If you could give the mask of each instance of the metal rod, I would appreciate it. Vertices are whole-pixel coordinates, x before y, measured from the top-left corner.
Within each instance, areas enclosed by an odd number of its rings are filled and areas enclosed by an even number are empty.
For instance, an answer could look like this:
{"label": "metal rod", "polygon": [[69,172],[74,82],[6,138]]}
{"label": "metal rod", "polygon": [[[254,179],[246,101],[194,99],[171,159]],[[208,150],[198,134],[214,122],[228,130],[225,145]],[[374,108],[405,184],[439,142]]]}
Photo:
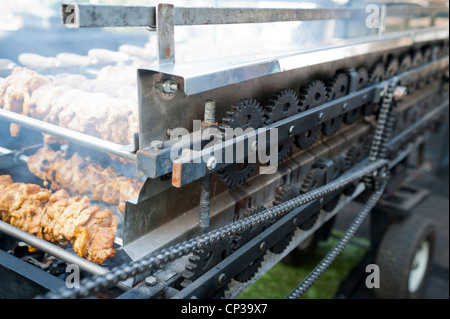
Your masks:
{"label": "metal rod", "polygon": [[0,221],[0,231],[8,235],[25,242],[30,245],[38,249],[48,253],[68,263],[77,265],[83,270],[91,274],[104,274],[108,272],[107,269],[100,266],[78,256],[68,251],[53,244],[21,230],[3,221]]}
{"label": "metal rod", "polygon": [[[175,7],[173,24],[178,26],[183,25],[208,25],[283,22],[340,19],[364,19],[366,15],[365,6],[360,7],[322,8],[309,9],[293,8],[251,8],[197,7]],[[156,19],[156,6],[119,5],[84,4],[73,3],[69,4],[62,4],[61,8],[62,24],[68,27],[117,27],[144,26],[155,27],[157,18]],[[399,14],[430,14],[449,11],[445,6],[436,6],[424,8],[417,8],[406,5],[388,8],[388,14],[392,15]]]}
{"label": "metal rod", "polygon": [[0,118],[20,125],[31,129],[69,140],[70,141],[85,146],[92,149],[112,154],[129,160],[136,161],[136,154],[123,149],[125,146],[107,141],[65,128],[61,127],[22,115],[12,112],[0,109]]}
{"label": "metal rod", "polygon": [[[203,234],[209,233],[210,216],[211,194],[211,186],[212,174],[207,174],[202,178],[201,183],[200,206],[199,226]],[[206,128],[210,125],[214,125],[215,121],[216,108],[216,104],[214,100],[207,100],[205,104],[204,119],[204,123]]]}

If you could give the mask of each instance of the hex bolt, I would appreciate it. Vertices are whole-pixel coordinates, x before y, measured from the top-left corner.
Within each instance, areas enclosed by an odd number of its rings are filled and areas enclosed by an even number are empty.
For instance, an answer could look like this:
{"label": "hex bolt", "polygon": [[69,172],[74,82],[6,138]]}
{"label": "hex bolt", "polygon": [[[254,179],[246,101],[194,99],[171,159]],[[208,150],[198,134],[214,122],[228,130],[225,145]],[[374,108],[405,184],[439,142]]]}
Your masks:
{"label": "hex bolt", "polygon": [[145,284],[148,286],[152,287],[156,285],[157,281],[157,279],[153,276],[149,276],[145,278]]}
{"label": "hex bolt", "polygon": [[206,166],[208,169],[209,170],[213,170],[217,165],[217,161],[215,157],[211,156],[207,161]]}
{"label": "hex bolt", "polygon": [[153,142],[152,140],[150,147],[153,149],[162,149],[164,145],[164,142],[160,140],[154,140]]}

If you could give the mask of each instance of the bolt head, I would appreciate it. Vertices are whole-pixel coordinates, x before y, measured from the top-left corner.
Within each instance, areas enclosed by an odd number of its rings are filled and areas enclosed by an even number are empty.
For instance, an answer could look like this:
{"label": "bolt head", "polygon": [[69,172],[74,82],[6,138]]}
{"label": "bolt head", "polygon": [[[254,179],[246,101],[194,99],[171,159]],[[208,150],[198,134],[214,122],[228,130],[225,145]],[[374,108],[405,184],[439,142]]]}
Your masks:
{"label": "bolt head", "polygon": [[261,243],[259,248],[260,252],[264,252],[266,250],[267,246],[268,245],[264,242]]}
{"label": "bolt head", "polygon": [[164,144],[164,142],[160,140],[154,140],[156,141],[152,141],[150,146],[151,146],[152,149],[162,149]]}
{"label": "bolt head", "polygon": [[318,116],[318,120],[321,121],[322,121],[324,117],[324,113],[321,112]]}
{"label": "bolt head", "polygon": [[218,284],[221,285],[225,284],[227,278],[226,274],[223,273],[219,275],[218,280]]}
{"label": "bolt head", "polygon": [[207,161],[206,165],[208,169],[209,170],[213,170],[217,165],[217,159],[215,157],[211,156]]}
{"label": "bolt head", "polygon": [[151,286],[151,287],[156,285],[157,281],[155,277],[154,276],[150,276],[145,278],[145,283],[147,286]]}
{"label": "bolt head", "polygon": [[293,125],[291,125],[288,132],[290,134],[292,134],[294,130],[295,126]]}

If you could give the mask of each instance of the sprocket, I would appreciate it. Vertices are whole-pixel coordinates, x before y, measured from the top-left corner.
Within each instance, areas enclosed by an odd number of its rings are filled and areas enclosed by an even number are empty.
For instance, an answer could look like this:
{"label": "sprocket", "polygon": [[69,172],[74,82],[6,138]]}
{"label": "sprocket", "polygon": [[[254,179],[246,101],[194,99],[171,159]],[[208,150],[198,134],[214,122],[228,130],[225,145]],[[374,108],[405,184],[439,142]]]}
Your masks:
{"label": "sprocket", "polygon": [[[300,93],[300,101],[299,105],[300,111],[305,111],[315,107],[326,102],[327,98],[327,94],[326,87],[323,81],[319,80],[316,80],[311,82],[307,85],[301,88]],[[307,149],[313,145],[317,138],[320,132],[321,125],[319,125],[295,135],[294,142],[299,148],[303,149]]]}
{"label": "sprocket", "polygon": [[299,100],[300,98],[299,106],[299,110],[303,112],[304,111],[311,109],[327,101],[327,94],[326,87],[323,81],[319,80],[314,80],[305,86],[300,89],[300,93]]}
{"label": "sprocket", "polygon": [[[333,79],[327,82],[327,101],[334,100],[346,95],[348,91],[349,87],[349,78],[347,74],[342,72],[338,72],[333,78]],[[322,133],[326,136],[331,136],[335,134],[339,129],[342,122],[342,117],[343,116],[339,115],[325,122],[322,127]]]}
{"label": "sprocket", "polygon": [[[227,111],[227,117],[223,118],[221,127],[226,133],[228,129],[233,129],[240,128],[244,131],[250,128],[257,129],[263,126],[265,121],[263,110],[258,101],[251,99],[241,99],[237,104],[232,106],[230,111]],[[242,184],[248,179],[256,167],[256,163],[249,163],[246,158],[243,163],[234,163],[227,166],[218,172],[219,179],[232,187]]]}
{"label": "sprocket", "polygon": [[385,71],[386,78],[390,78],[398,74],[399,68],[399,62],[397,58],[391,58],[391,59],[388,63],[387,67],[386,68],[386,73]]}
{"label": "sprocket", "polygon": [[291,89],[281,89],[272,96],[269,100],[266,106],[264,106],[266,122],[266,124],[270,124],[276,122],[280,120],[297,114],[299,106],[299,100],[297,94]]}
{"label": "sprocket", "polygon": [[[300,194],[304,194],[308,192],[325,184],[325,170],[313,166],[303,181],[300,190]],[[320,211],[316,211],[308,219],[300,224],[299,228],[303,230],[308,230],[313,227],[317,220],[319,215]]]}
{"label": "sprocket", "polygon": [[[282,203],[295,198],[299,196],[300,193],[298,188],[292,185],[287,185],[280,187],[278,192],[273,203],[274,206],[278,205]],[[295,232],[295,228],[286,233],[278,242],[273,245],[270,249],[273,253],[279,254],[283,252],[291,241],[293,237]]]}

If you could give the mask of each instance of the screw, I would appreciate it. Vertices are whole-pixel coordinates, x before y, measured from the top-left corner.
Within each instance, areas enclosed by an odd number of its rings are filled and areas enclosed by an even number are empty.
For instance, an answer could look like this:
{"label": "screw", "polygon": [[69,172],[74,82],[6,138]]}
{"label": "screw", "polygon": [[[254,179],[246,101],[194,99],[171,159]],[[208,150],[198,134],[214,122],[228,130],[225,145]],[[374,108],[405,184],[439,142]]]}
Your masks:
{"label": "screw", "polygon": [[324,113],[321,112],[318,116],[318,120],[321,121],[322,121],[324,117]]}
{"label": "screw", "polygon": [[150,147],[153,149],[162,149],[164,144],[164,142],[160,140],[154,140],[156,141],[152,141]]}
{"label": "screw", "polygon": [[176,81],[174,80],[167,80],[163,82],[159,82],[156,84],[156,88],[165,93],[174,93],[178,91],[178,85]]}
{"label": "screw", "polygon": [[291,125],[288,132],[291,136],[293,132],[295,127],[294,125]]}
{"label": "screw", "polygon": [[208,169],[209,170],[213,170],[217,165],[217,161],[215,157],[211,156],[207,161],[206,166]]}
{"label": "screw", "polygon": [[348,103],[344,103],[342,106],[342,110],[346,111],[345,110],[347,109],[348,105]]}
{"label": "screw", "polygon": [[216,108],[216,104],[214,100],[206,100],[205,104],[204,117],[204,122],[207,124],[214,124],[215,122]]}
{"label": "screw", "polygon": [[219,275],[218,280],[218,284],[221,285],[225,284],[227,278],[226,274],[223,273]]}
{"label": "screw", "polygon": [[267,246],[268,245],[264,242],[261,243],[259,248],[260,252],[264,252],[266,250]]}

